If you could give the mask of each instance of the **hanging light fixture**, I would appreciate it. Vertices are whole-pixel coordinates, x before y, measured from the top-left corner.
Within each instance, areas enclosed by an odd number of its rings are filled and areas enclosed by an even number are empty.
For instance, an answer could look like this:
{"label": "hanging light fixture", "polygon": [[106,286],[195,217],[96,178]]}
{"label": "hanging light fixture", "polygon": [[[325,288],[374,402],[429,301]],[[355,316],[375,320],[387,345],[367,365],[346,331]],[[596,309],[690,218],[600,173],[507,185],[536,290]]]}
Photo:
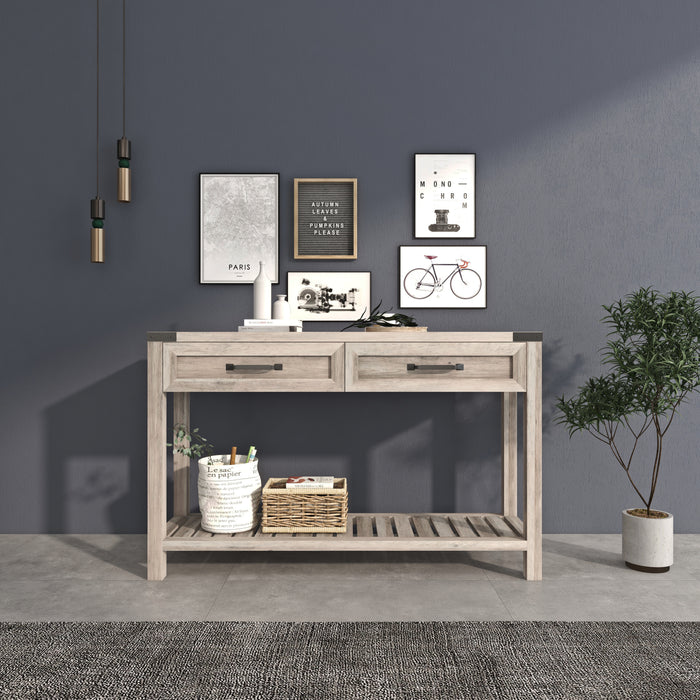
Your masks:
{"label": "hanging light fixture", "polygon": [[105,201],[99,196],[99,60],[100,0],[96,0],[97,4],[96,59],[96,197],[92,199],[90,209],[92,221],[91,236],[91,263],[104,263],[104,233]]}
{"label": "hanging light fixture", "polygon": [[125,18],[125,6],[126,0],[122,0],[123,20],[123,93],[123,137],[117,141],[117,151],[119,167],[118,178],[118,202],[131,202],[131,174],[130,169],[131,147],[131,142],[126,137],[125,119],[126,109],[126,41]]}

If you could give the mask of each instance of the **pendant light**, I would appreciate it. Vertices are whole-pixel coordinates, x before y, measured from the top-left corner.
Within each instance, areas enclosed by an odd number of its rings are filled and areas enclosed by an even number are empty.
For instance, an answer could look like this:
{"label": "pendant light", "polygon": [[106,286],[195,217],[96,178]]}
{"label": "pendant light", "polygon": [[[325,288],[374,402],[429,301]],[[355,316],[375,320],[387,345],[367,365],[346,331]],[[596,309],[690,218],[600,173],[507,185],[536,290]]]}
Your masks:
{"label": "pendant light", "polygon": [[96,197],[92,199],[90,209],[92,221],[91,236],[91,263],[104,263],[104,233],[105,201],[99,196],[99,58],[100,0],[96,0],[97,7],[96,56]]}
{"label": "pendant light", "polygon": [[118,202],[131,202],[131,174],[130,169],[131,147],[131,143],[126,137],[125,119],[126,109],[126,40],[125,17],[125,6],[126,0],[122,0],[123,39],[122,43],[123,55],[123,91],[123,137],[117,141],[117,152],[119,168],[118,175]]}

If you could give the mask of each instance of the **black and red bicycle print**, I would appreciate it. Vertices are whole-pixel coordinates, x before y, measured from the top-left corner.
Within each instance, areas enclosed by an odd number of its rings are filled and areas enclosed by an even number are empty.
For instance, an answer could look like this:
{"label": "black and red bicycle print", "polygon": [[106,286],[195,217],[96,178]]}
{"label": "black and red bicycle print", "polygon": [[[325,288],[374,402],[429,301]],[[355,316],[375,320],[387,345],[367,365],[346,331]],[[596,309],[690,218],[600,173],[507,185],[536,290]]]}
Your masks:
{"label": "black and red bicycle print", "polygon": [[469,261],[462,258],[458,259],[454,262],[436,262],[439,256],[426,254],[426,266],[412,269],[403,277],[403,287],[405,291],[411,298],[419,300],[427,299],[435,292],[439,292],[448,288],[457,298],[465,300],[472,299],[482,290],[482,279],[477,271],[469,267]]}

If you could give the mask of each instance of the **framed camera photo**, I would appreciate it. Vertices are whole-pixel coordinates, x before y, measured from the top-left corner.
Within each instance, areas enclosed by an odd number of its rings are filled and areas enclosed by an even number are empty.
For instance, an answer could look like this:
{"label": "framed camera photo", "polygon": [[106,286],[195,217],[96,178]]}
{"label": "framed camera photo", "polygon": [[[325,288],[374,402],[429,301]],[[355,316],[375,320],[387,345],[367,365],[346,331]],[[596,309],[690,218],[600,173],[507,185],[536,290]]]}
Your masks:
{"label": "framed camera photo", "polygon": [[352,260],[357,258],[357,178],[294,178],[294,259],[323,259]]}
{"label": "framed camera photo", "polygon": [[370,292],[371,272],[289,272],[287,288],[292,317],[306,321],[345,321],[349,323],[361,317],[365,311],[371,309]]}
{"label": "framed camera photo", "polygon": [[414,218],[414,238],[475,238],[475,154],[415,154],[414,183],[415,195]]}

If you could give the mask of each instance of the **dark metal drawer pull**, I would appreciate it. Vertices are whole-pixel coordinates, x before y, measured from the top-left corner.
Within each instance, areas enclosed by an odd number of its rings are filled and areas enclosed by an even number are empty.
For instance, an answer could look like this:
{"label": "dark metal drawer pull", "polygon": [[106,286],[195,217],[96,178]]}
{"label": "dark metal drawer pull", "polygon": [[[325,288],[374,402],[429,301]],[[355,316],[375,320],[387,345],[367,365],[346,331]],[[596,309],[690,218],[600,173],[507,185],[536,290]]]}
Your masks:
{"label": "dark metal drawer pull", "polygon": [[407,371],[424,370],[464,370],[464,365],[460,363],[452,365],[453,364],[441,365],[418,365],[411,363],[407,364]]}
{"label": "dark metal drawer pull", "polygon": [[226,371],[245,370],[283,370],[283,364],[280,363],[268,365],[237,365],[230,363],[226,363]]}

